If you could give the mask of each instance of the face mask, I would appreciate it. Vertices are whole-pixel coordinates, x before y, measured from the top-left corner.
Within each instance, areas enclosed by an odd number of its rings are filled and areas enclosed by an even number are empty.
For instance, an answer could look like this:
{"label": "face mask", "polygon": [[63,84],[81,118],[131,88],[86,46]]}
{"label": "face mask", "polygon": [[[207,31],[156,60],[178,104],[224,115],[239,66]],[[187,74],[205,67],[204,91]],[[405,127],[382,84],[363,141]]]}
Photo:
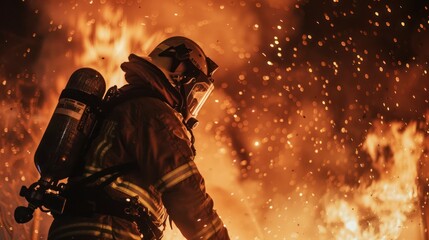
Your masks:
{"label": "face mask", "polygon": [[185,86],[185,91],[187,102],[187,107],[190,115],[195,118],[203,105],[211,94],[214,88],[213,81],[210,77],[205,76],[203,77],[198,77]]}

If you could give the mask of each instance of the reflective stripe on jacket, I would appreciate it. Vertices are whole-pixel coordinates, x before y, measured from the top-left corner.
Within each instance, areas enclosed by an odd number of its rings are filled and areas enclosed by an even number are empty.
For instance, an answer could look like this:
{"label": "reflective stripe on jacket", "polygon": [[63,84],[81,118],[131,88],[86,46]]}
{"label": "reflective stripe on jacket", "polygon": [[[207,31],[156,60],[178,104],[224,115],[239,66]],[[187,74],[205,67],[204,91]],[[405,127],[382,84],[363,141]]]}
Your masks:
{"label": "reflective stripe on jacket", "polygon": [[[137,196],[140,203],[149,209],[153,222],[160,227],[166,223],[167,214],[187,239],[229,239],[227,231],[213,207],[213,201],[206,191],[203,178],[193,160],[194,156],[187,129],[183,124],[178,113],[165,103],[156,98],[142,97],[122,104],[114,109],[103,124],[99,135],[93,142],[86,157],[86,174],[88,175],[98,170],[131,161],[137,161],[138,167],[128,172],[108,185],[105,190],[113,199],[125,199]],[[134,236],[138,235],[135,225],[130,222],[122,222],[116,225],[103,222],[96,217],[76,225],[82,219],[70,217],[66,221],[61,217],[57,217],[50,229],[50,239],[58,239],[53,237],[57,233],[73,236],[93,236],[87,230],[104,232],[110,228],[119,233],[128,232]],[[128,237],[114,239],[134,239]]]}

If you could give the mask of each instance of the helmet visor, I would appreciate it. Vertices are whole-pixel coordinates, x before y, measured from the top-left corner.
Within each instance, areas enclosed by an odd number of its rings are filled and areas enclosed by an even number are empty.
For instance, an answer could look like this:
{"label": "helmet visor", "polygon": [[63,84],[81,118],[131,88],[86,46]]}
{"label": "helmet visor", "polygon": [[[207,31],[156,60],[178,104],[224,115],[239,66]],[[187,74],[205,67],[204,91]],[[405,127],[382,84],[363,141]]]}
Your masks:
{"label": "helmet visor", "polygon": [[214,87],[213,83],[208,79],[207,80],[209,81],[197,82],[192,86],[192,87],[188,95],[187,101],[188,105],[189,112],[191,116],[195,118],[203,105],[213,91]]}

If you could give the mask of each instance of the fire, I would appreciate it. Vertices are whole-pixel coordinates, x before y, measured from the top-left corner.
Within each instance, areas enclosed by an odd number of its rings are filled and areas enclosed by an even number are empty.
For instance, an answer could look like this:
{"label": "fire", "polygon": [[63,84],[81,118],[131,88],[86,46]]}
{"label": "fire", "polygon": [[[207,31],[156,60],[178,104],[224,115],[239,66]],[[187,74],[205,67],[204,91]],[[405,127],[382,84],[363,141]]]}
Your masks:
{"label": "fire", "polygon": [[417,180],[417,164],[421,157],[423,152],[424,135],[416,130],[416,123],[406,124],[395,122],[387,125],[375,124],[374,131],[367,135],[363,148],[369,155],[372,161],[370,175],[362,179],[358,188],[353,191],[344,186],[338,194],[347,197],[339,197],[332,199],[332,195],[325,196],[326,204],[323,218],[327,225],[326,231],[336,239],[398,239],[403,231],[407,226],[406,220],[418,216],[419,198]]}
{"label": "fire", "polygon": [[[371,92],[363,82],[351,87],[359,90],[351,104],[337,109],[336,104],[346,98],[347,84],[335,83],[334,76],[347,73],[347,80],[362,73],[365,82],[371,82],[378,75],[364,71],[363,58],[365,63],[381,59],[383,67],[377,65],[376,72],[382,72],[387,76],[396,75],[401,69],[389,72],[389,63],[371,48],[359,49],[353,38],[332,33],[322,36],[300,29],[299,16],[293,16],[290,9],[302,7],[294,1],[269,0],[267,4],[282,10],[280,19],[273,19],[268,16],[276,16],[264,2],[230,1],[208,1],[174,1],[159,8],[158,1],[99,1],[51,1],[36,11],[48,11],[50,17],[50,32],[60,32],[66,37],[46,40],[43,58],[38,62],[40,87],[47,99],[43,107],[34,105],[28,113],[17,106],[9,104],[15,96],[18,100],[25,97],[0,90],[8,96],[0,107],[2,123],[2,134],[0,153],[7,158],[0,173],[5,180],[0,184],[7,199],[17,203],[19,186],[37,178],[32,163],[32,154],[69,74],[79,67],[91,67],[103,74],[108,86],[124,84],[123,73],[119,67],[131,53],[144,56],[159,42],[169,35],[186,35],[202,44],[210,56],[214,55],[220,66],[217,89],[200,114],[201,125],[196,131],[197,165],[205,177],[208,190],[233,239],[422,239],[424,227],[421,219],[418,165],[428,147],[427,133],[418,130],[416,121],[380,121],[375,117],[367,122],[373,125],[369,132],[356,121],[368,121],[357,114],[344,117],[344,124],[334,116],[336,111],[345,114],[361,107],[367,115],[369,107],[361,98],[366,98]],[[32,226],[16,226],[10,220],[13,206],[6,200],[0,203],[0,238],[25,239],[45,237],[51,218],[44,214],[36,215]],[[338,40],[338,45],[355,54],[360,61],[352,60],[356,72],[346,70],[346,59],[318,59],[319,54],[311,53],[317,65],[303,58],[306,48],[314,42],[322,53]],[[401,90],[415,91],[414,87],[419,82],[400,87],[404,81],[395,76],[395,81],[386,87],[395,91],[387,99],[396,101]],[[350,139],[348,134],[354,124],[362,127],[356,130],[365,140],[359,149],[349,149]],[[387,110],[397,109],[408,112],[414,101],[400,101],[383,103]],[[354,167],[353,151],[363,152],[371,164]],[[316,22],[321,28],[325,20],[335,30],[333,16],[340,17],[335,11],[331,17],[329,12]],[[417,71],[408,63],[397,61],[392,66],[405,65],[407,69],[401,79]],[[179,230],[167,228],[166,239],[181,239]],[[358,180],[356,185],[345,183],[347,173]],[[16,162],[19,167],[19,176],[14,178],[12,167]],[[333,76],[322,77],[323,70],[333,71]],[[12,80],[5,77],[0,87],[11,84]],[[384,88],[384,82],[373,85],[377,91]],[[277,57],[264,48],[263,43],[270,47]],[[15,138],[9,137],[15,132],[24,132]],[[17,76],[18,80],[27,81],[29,77]],[[331,179],[336,177],[342,180],[331,184]],[[30,95],[36,101],[40,94]],[[413,99],[424,98],[413,93]],[[332,46],[339,57],[341,51]],[[148,9],[143,15],[140,8]],[[21,127],[13,126],[17,121]]]}
{"label": "fire", "polygon": [[148,34],[141,24],[135,23],[129,23],[125,17],[122,8],[116,9],[107,5],[103,7],[101,11],[103,14],[98,18],[87,18],[83,16],[79,18],[76,26],[79,32],[83,47],[82,54],[78,54],[74,56],[75,65],[80,66],[87,66],[99,70],[105,77],[107,87],[115,85],[121,86],[125,83],[122,70],[119,67],[121,63],[127,60],[128,55],[132,52],[141,55],[147,55],[151,48],[160,41],[164,39],[165,35],[161,32]]}

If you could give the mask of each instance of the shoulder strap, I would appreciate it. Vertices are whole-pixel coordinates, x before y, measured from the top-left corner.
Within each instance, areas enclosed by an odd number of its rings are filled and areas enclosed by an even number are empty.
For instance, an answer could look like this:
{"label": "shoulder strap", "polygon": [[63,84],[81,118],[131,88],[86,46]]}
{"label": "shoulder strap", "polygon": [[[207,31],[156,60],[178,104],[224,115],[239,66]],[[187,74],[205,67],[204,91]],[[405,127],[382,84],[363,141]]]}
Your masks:
{"label": "shoulder strap", "polygon": [[118,89],[117,86],[114,86],[109,89],[103,101],[103,110],[104,114],[108,114],[114,107],[130,100],[135,99],[141,97],[151,97],[159,99],[164,102],[168,102],[167,101],[164,96],[156,91],[153,90],[148,86],[140,84],[128,84]]}

